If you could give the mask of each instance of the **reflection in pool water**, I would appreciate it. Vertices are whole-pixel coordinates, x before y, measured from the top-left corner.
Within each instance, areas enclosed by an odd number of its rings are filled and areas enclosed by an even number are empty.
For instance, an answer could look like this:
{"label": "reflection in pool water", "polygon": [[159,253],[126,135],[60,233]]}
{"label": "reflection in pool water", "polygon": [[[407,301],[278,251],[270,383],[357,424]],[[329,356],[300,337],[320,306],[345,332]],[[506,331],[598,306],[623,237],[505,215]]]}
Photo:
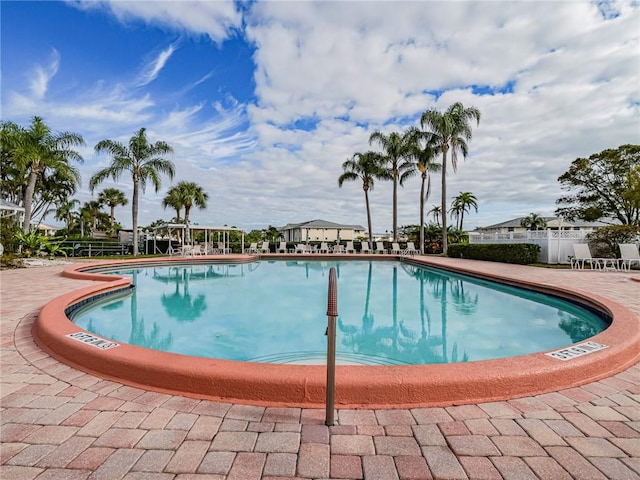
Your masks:
{"label": "reflection in pool water", "polygon": [[583,340],[603,330],[608,324],[594,313],[558,298],[430,268],[392,261],[274,261],[246,264],[199,264],[119,270],[113,273],[133,276],[136,288],[129,293],[90,304],[74,313],[73,322],[97,335],[136,345],[195,356],[280,363],[325,363],[326,296],[329,267],[336,267],[338,275],[338,362],[346,364],[429,364],[500,358],[553,349]]}

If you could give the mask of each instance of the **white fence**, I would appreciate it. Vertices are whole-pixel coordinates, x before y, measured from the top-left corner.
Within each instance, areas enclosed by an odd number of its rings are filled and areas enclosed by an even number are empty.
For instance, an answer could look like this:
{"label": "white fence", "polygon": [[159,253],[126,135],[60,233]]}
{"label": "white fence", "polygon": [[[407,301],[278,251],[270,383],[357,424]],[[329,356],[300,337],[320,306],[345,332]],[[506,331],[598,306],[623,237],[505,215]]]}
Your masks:
{"label": "white fence", "polygon": [[570,264],[570,257],[574,255],[573,244],[580,243],[586,243],[585,237],[589,232],[581,230],[552,230],[548,229],[543,231],[532,231],[486,234],[469,235],[469,243],[474,244],[517,243],[534,243],[541,247],[538,259],[540,263],[557,264]]}

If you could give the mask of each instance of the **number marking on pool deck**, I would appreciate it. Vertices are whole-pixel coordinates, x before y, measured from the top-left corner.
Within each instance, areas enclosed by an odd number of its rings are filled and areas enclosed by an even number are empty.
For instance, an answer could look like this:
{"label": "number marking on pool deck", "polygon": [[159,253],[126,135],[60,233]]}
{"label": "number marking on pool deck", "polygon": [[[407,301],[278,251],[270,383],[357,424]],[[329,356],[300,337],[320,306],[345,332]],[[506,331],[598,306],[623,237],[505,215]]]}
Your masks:
{"label": "number marking on pool deck", "polygon": [[118,346],[121,344],[95,336],[88,334],[84,332],[78,332],[66,335],[68,337],[80,342],[93,346],[102,350],[107,350]]}
{"label": "number marking on pool deck", "polygon": [[610,346],[591,341],[583,343],[552,352],[545,353],[548,356],[565,361],[597,351],[608,348]]}

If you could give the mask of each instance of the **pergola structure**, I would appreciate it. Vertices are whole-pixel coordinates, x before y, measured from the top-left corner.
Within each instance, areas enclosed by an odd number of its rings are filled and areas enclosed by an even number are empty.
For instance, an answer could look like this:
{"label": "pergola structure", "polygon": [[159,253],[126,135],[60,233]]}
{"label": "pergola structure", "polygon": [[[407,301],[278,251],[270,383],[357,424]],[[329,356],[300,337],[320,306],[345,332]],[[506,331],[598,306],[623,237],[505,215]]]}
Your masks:
{"label": "pergola structure", "polygon": [[161,229],[167,229],[169,240],[171,246],[171,240],[175,233],[179,232],[182,234],[177,236],[180,240],[182,247],[186,244],[191,244],[190,240],[195,232],[204,232],[205,239],[203,243],[208,244],[213,241],[213,234],[218,233],[218,237],[216,242],[220,242],[220,238],[219,234],[222,233],[222,253],[228,252],[230,240],[229,235],[231,231],[236,231],[240,232],[242,236],[241,247],[241,251],[244,252],[244,239],[245,233],[242,229],[234,227],[220,226],[188,225],[180,223],[168,223],[154,227],[154,253],[164,253],[159,250],[156,243],[157,235],[157,231]]}

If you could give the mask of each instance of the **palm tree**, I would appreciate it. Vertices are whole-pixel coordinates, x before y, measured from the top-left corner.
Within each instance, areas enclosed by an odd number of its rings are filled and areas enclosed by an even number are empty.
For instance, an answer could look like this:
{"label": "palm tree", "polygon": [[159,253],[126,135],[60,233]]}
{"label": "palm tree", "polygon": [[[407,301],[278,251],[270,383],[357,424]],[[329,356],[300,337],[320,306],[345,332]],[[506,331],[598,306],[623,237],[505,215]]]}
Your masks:
{"label": "palm tree", "polygon": [[176,187],[171,187],[168,191],[166,195],[162,201],[162,205],[164,209],[170,207],[176,210],[176,214],[175,219],[176,223],[180,223],[180,212],[184,205],[180,197]]}
{"label": "palm tree", "polygon": [[457,225],[458,230],[463,230],[463,221],[465,212],[469,212],[472,207],[474,208],[477,213],[478,207],[477,198],[470,192],[461,192],[453,199],[451,207],[451,211],[456,213],[456,218],[457,216],[459,221]]}
{"label": "palm tree", "polygon": [[80,210],[81,215],[91,220],[91,226],[93,232],[97,229],[97,224],[98,216],[100,215],[103,204],[100,201],[94,200],[85,203]]}
{"label": "palm tree", "polygon": [[174,187],[177,191],[177,195],[181,203],[185,210],[184,224],[188,227],[189,221],[190,211],[193,205],[194,205],[201,209],[205,209],[207,207],[206,202],[208,199],[208,194],[200,186],[193,182],[189,182],[181,181]]}
{"label": "palm tree", "polygon": [[440,218],[442,210],[440,205],[433,205],[431,209],[429,210],[428,214],[432,215],[437,225],[440,225]]}
{"label": "palm tree", "polygon": [[420,253],[424,254],[424,215],[424,206],[430,195],[431,189],[431,181],[429,173],[439,171],[440,165],[433,161],[436,152],[432,146],[427,142],[422,148],[419,141],[423,138],[427,138],[418,129],[413,129],[414,133],[414,142],[411,148],[410,158],[415,161],[411,164],[413,168],[407,171],[401,176],[400,183],[402,186],[405,180],[417,172],[419,172],[421,177],[420,204],[420,230],[419,237]]}
{"label": "palm tree", "polygon": [[75,199],[71,199],[73,200],[66,201],[58,205],[56,211],[54,218],[60,221],[64,221],[67,232],[69,232],[73,218],[74,209],[80,202]]}
{"label": "palm tree", "polygon": [[414,138],[414,133],[412,129],[409,129],[402,133],[392,132],[386,135],[379,131],[375,131],[370,135],[369,144],[377,144],[383,151],[382,155],[383,161],[387,164],[386,173],[379,175],[380,179],[393,181],[393,242],[397,241],[397,186],[401,176],[404,172],[413,168],[410,162],[404,161],[410,154]]}
{"label": "palm tree", "polygon": [[435,149],[442,152],[441,173],[441,184],[442,240],[443,254],[447,254],[447,219],[444,213],[447,209],[446,179],[448,156],[449,150],[451,150],[451,163],[454,173],[457,169],[457,156],[459,151],[465,159],[469,151],[467,143],[472,137],[471,120],[475,119],[478,125],[480,120],[480,111],[474,107],[465,108],[462,103],[456,102],[443,113],[433,109],[425,111],[421,117],[421,125],[423,129],[427,128],[431,136],[430,141]]}
{"label": "palm tree", "polygon": [[92,192],[99,183],[110,177],[117,181],[124,171],[131,173],[133,182],[132,209],[133,239],[133,256],[138,255],[138,211],[139,189],[145,190],[146,185],[149,180],[153,183],[157,193],[161,185],[160,176],[161,172],[173,179],[175,168],[173,162],[162,157],[173,152],[172,147],[162,140],[150,145],[143,127],[135,135],[130,138],[128,147],[121,143],[110,139],[102,140],[95,145],[95,152],[106,152],[112,156],[111,165],[99,171],[91,177],[89,185]]}
{"label": "palm tree", "polygon": [[364,153],[356,152],[351,159],[346,160],[342,165],[344,173],[338,179],[338,184],[340,188],[345,181],[355,181],[358,179],[362,179],[362,187],[364,192],[370,241],[373,246],[373,233],[369,199],[368,192],[374,188],[374,180],[382,174],[381,162],[383,158],[376,152],[369,151]]}
{"label": "palm tree", "polygon": [[522,218],[521,222],[521,226],[530,230],[537,230],[546,228],[547,224],[546,220],[541,216],[535,213],[531,213],[526,217]]}
{"label": "palm tree", "polygon": [[114,214],[116,206],[124,206],[129,202],[125,195],[122,191],[116,188],[106,188],[98,195],[98,200],[101,204],[106,205],[110,207],[110,227],[113,231],[114,223]]}
{"label": "palm tree", "polygon": [[6,139],[16,166],[25,176],[25,180],[23,200],[24,211],[23,230],[26,234],[29,230],[32,214],[32,209],[36,185],[48,171],[59,172],[64,178],[71,179],[74,189],[80,182],[80,176],[78,170],[69,164],[69,160],[83,161],[82,156],[71,147],[84,145],[84,139],[78,134],[69,132],[53,133],[40,116],[34,116],[28,130],[13,124],[5,124],[7,135],[3,135],[3,144]]}

